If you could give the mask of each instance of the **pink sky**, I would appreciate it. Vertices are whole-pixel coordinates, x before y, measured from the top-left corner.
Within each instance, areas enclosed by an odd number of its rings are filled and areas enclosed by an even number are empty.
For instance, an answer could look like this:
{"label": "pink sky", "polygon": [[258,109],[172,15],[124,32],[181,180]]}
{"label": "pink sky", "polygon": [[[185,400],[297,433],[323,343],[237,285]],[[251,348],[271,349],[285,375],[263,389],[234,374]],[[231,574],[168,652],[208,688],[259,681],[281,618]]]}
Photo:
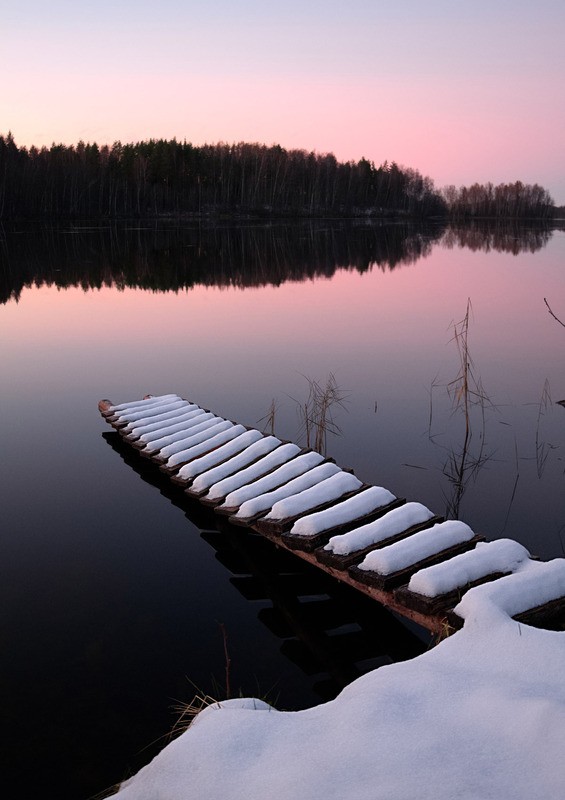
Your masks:
{"label": "pink sky", "polygon": [[465,4],[451,0],[400,0],[395,3],[357,0],[347,3],[292,0],[276,5],[256,0],[195,2],[175,0],[82,4],[61,0],[33,0],[4,13],[0,42],[7,79],[0,86],[1,131],[12,131],[18,145],[72,143],[81,139],[106,143],[175,136],[196,143],[247,140],[333,153],[340,159],[394,160],[431,176],[438,186],[491,180],[495,183],[517,179],[546,186],[558,203],[565,203],[565,94],[562,88],[565,77],[565,4],[560,0],[477,2]]}

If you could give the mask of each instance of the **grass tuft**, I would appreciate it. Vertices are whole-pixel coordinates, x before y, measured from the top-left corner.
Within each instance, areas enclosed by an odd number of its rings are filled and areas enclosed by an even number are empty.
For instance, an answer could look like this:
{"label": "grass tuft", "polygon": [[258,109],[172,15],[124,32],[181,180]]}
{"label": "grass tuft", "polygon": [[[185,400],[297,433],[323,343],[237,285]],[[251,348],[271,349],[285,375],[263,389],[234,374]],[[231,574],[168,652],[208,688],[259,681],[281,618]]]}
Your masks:
{"label": "grass tuft", "polygon": [[309,377],[303,375],[308,383],[308,395],[305,402],[292,398],[296,405],[300,423],[300,429],[299,436],[304,437],[307,446],[326,456],[328,435],[341,435],[341,430],[336,421],[334,415],[338,408],[345,409],[348,396],[348,392],[339,386],[333,373],[329,373],[325,385]]}

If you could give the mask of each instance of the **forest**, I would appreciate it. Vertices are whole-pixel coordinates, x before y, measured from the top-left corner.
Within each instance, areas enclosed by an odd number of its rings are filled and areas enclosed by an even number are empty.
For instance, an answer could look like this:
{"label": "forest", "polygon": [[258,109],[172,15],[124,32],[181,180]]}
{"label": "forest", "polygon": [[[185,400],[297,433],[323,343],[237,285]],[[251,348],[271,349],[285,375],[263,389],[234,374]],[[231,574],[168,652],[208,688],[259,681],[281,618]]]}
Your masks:
{"label": "forest", "polygon": [[420,217],[444,213],[444,203],[430,179],[422,177],[417,171],[386,163],[379,167],[364,159],[340,164],[332,154],[321,155],[300,150],[286,150],[281,147],[242,143],[195,146],[185,142],[154,140],[132,144],[115,143],[110,147],[80,142],[75,146],[53,145],[48,149],[17,147],[10,134],[0,138],[0,219],[31,218],[139,217],[192,214],[255,214],[269,216],[321,216],[399,215]]}
{"label": "forest", "polygon": [[75,145],[54,144],[49,148],[19,147],[10,133],[0,136],[0,220],[106,219],[197,216],[326,217],[423,218],[451,216],[460,219],[475,217],[551,218],[554,203],[544,188],[517,183],[497,186],[448,187],[439,193],[432,180],[416,170],[385,161],[379,167],[369,160],[338,162],[335,156],[254,143],[196,145],[175,140],[150,140],[136,143],[104,145],[80,142]]}

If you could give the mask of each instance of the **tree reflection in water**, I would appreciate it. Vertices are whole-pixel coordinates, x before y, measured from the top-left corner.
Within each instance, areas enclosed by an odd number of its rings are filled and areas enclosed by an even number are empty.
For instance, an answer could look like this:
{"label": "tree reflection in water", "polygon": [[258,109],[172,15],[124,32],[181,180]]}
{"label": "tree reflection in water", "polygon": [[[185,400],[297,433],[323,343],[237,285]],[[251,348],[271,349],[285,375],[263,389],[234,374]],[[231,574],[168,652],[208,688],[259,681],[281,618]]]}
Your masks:
{"label": "tree reflection in water", "polygon": [[294,223],[194,224],[158,221],[151,223],[113,224],[90,226],[5,226],[0,229],[0,246],[2,250],[2,269],[0,273],[0,303],[17,300],[25,286],[81,287],[86,291],[103,287],[134,287],[160,292],[176,292],[200,285],[223,287],[257,287],[333,276],[337,270],[353,270],[361,273],[376,269],[386,271],[413,264],[430,254],[434,245],[509,252],[534,251],[543,248],[552,236],[552,229],[547,225],[508,225],[474,222],[449,227],[439,222],[435,225],[398,222],[320,221]]}

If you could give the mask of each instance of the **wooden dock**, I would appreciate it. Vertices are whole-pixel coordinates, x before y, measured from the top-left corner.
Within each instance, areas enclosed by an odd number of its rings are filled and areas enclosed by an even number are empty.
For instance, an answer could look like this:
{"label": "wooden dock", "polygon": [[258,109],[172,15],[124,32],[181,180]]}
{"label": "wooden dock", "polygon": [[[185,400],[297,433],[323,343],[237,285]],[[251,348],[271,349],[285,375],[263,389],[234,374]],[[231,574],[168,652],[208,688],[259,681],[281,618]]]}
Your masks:
{"label": "wooden dock", "polygon": [[[140,456],[150,460],[189,496],[227,518],[233,526],[245,526],[397,613],[439,635],[462,626],[462,620],[453,610],[465,592],[481,583],[506,579],[522,569],[531,556],[521,545],[508,539],[488,543],[462,522],[443,519],[419,503],[399,499],[385,488],[368,485],[320,454],[218,416],[175,394],[145,398],[115,405],[110,400],[99,401],[99,411]],[[557,629],[565,628],[565,598],[557,591],[532,608],[526,600],[514,618],[530,624]]]}

